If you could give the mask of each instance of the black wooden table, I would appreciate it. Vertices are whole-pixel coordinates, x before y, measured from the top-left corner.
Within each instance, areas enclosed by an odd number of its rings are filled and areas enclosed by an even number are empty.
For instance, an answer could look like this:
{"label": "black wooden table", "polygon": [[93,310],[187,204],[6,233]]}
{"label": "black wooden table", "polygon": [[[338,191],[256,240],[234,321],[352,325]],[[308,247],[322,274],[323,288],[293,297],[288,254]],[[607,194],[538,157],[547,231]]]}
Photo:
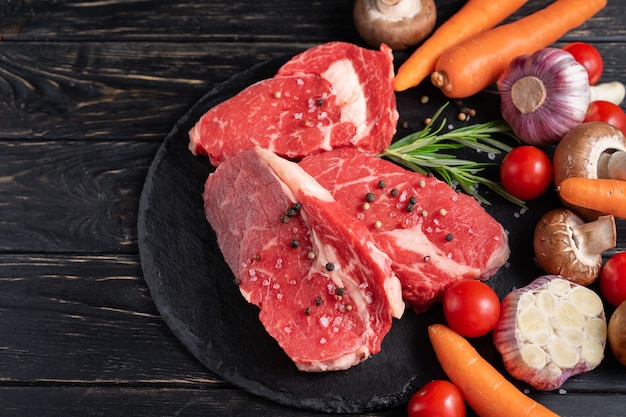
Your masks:
{"label": "black wooden table", "polygon": [[[138,203],[147,172],[163,139],[187,110],[209,90],[256,63],[304,49],[326,41],[338,40],[363,44],[352,24],[350,0],[323,0],[310,2],[260,1],[194,1],[124,0],[97,1],[0,0],[0,416],[185,416],[218,415],[314,416],[319,413],[279,405],[240,390],[205,368],[175,337],[159,314],[142,275],[137,236]],[[624,416],[626,369],[616,368],[593,387],[534,395],[557,412],[569,416]],[[623,19],[626,3],[610,0],[607,7],[583,26],[567,34],[559,43],[575,40],[591,41],[603,54],[606,65],[603,81],[619,80],[626,83],[626,31]],[[438,0],[439,23],[460,7],[461,0]],[[530,1],[514,18],[546,5],[548,1]],[[370,415],[401,416],[406,413],[402,406],[396,409],[375,411]],[[626,250],[625,232],[622,223],[619,250]]]}

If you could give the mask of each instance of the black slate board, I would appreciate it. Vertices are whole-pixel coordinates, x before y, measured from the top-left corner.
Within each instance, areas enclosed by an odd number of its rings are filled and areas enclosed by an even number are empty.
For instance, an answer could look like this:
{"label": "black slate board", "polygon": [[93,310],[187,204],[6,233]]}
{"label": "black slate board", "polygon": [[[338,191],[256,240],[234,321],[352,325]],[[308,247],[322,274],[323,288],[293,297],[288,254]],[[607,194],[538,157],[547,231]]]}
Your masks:
{"label": "black slate board", "polygon": [[[188,149],[188,131],[205,111],[256,81],[271,77],[287,58],[280,58],[257,65],[210,91],[179,121],[164,141],[150,169],[141,198],[138,225],[140,254],[145,279],[158,310],[172,331],[189,351],[209,369],[244,390],[279,403],[300,408],[337,413],[356,413],[392,407],[405,403],[413,392],[429,380],[445,377],[437,362],[427,337],[427,325],[444,321],[440,305],[419,316],[408,311],[401,320],[396,320],[391,331],[383,341],[382,351],[365,362],[346,371],[323,373],[305,373],[298,371],[274,340],[265,331],[257,318],[258,308],[245,302],[234,283],[234,277],[224,262],[213,233],[203,214],[202,192],[205,179],[212,170],[207,158],[193,156]],[[550,193],[532,203],[528,212],[521,213],[519,208],[491,193],[486,195],[493,204],[486,209],[509,230],[512,253],[509,264],[488,281],[501,297],[516,287],[524,286],[542,273],[532,262],[532,231],[538,219],[548,208],[557,205],[556,197]],[[422,128],[424,119],[434,113],[447,99],[427,84],[397,95],[400,117],[397,138]],[[485,92],[464,101],[463,105],[477,109],[478,114],[471,122],[494,120],[500,117],[498,95]],[[500,368],[500,358],[491,343],[490,335],[472,341],[486,358]],[[462,125],[456,118],[458,104],[452,103],[444,113],[452,125]],[[423,94],[431,97],[427,105],[419,102]]]}

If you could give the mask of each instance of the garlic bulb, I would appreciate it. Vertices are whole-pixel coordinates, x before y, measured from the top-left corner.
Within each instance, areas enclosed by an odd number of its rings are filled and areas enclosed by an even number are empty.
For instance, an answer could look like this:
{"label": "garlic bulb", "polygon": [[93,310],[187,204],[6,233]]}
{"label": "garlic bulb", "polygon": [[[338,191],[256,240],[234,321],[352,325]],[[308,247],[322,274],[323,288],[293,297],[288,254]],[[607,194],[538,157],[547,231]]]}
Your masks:
{"label": "garlic bulb", "polygon": [[497,85],[501,98],[501,108],[502,116],[523,143],[540,146],[556,142],[566,133],[584,120],[590,100],[590,88],[588,74],[585,68],[575,60],[569,52],[555,48],[544,48],[531,55],[523,55],[513,59],[505,72],[499,77]]}
{"label": "garlic bulb", "polygon": [[529,384],[538,390],[552,390],[558,388],[571,376],[592,370],[599,365],[604,356],[607,336],[607,326],[605,312],[601,298],[592,290],[584,286],[571,282],[557,275],[546,275],[536,279],[527,286],[513,291],[503,299],[501,317],[494,331],[494,344],[502,356],[505,367],[512,376]]}

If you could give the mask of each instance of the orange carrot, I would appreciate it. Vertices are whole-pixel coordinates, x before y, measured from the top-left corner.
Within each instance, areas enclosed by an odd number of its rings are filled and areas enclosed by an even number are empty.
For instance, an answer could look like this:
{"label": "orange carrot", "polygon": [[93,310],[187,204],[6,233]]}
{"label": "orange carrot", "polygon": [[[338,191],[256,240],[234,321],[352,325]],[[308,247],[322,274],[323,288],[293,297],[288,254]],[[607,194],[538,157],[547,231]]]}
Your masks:
{"label": "orange carrot", "polygon": [[557,417],[559,416],[524,394],[519,390],[482,357],[466,339],[443,324],[433,324],[428,329],[429,336],[437,357],[446,374],[462,393],[463,397],[472,409],[481,417]]}
{"label": "orange carrot", "polygon": [[615,179],[600,179],[578,178],[571,177],[564,180],[558,185],[557,189],[560,196],[565,202],[581,207],[612,215],[616,217],[626,218],[626,181]]}
{"label": "orange carrot", "polygon": [[606,5],[607,0],[558,0],[545,8],[518,20],[486,31],[445,51],[437,61],[436,69],[431,76],[432,83],[443,91],[445,95],[451,98],[464,98],[477,93],[494,83],[505,70],[512,59],[518,56],[535,52],[554,43],[570,30],[583,24]]}
{"label": "orange carrot", "polygon": [[403,91],[409,88],[416,86],[433,72],[438,58],[445,50],[477,34],[494,27],[522,6],[528,0],[506,0],[502,1],[486,0],[468,0],[463,7],[447,20],[419,47],[413,53],[399,68],[395,80],[395,91]]}

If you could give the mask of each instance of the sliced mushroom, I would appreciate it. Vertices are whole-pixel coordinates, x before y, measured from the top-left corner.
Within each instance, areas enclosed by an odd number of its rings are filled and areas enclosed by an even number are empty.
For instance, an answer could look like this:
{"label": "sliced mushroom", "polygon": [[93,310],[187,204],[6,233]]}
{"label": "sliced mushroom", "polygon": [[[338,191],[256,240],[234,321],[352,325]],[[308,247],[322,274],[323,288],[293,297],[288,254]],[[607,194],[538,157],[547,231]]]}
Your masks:
{"label": "sliced mushroom", "polygon": [[410,48],[416,45],[428,36],[432,31],[436,22],[436,8],[434,0],[355,0],[353,15],[355,25],[362,38],[369,44],[377,48],[383,43],[395,50],[402,50]]}
{"label": "sliced mushroom", "polygon": [[[626,180],[626,138],[619,129],[602,122],[591,122],[581,124],[570,131],[561,139],[556,148],[553,156],[554,176],[554,181],[556,188],[565,179],[571,177],[600,178],[609,178]],[[592,220],[603,214],[595,211],[571,205],[564,202],[567,207],[575,211],[585,219]]]}
{"label": "sliced mushroom", "polygon": [[558,208],[547,212],[536,225],[533,244],[535,256],[538,263],[545,272],[552,275],[560,275],[566,279],[581,285],[589,285],[597,279],[602,265],[602,253],[616,246],[616,229],[614,217],[610,215],[600,216],[596,221],[588,222],[570,210],[562,208]]}

